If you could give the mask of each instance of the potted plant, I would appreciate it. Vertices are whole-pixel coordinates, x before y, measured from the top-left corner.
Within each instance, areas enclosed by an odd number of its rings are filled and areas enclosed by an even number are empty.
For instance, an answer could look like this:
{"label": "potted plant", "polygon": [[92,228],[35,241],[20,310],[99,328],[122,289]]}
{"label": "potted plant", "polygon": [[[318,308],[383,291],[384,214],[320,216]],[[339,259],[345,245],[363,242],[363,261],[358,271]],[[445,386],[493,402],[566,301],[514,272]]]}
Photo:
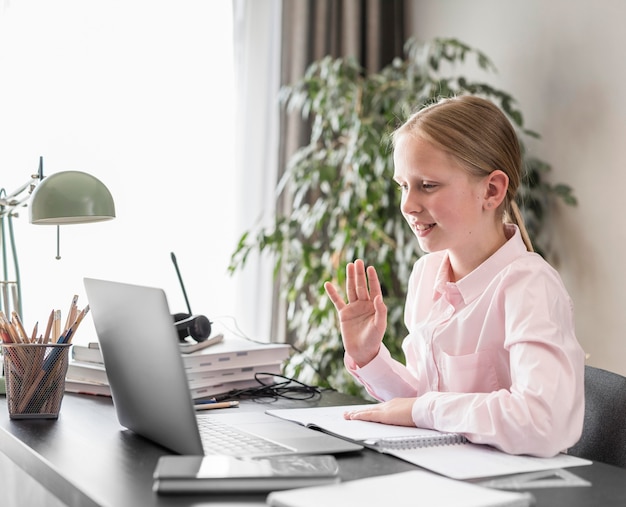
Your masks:
{"label": "potted plant", "polygon": [[[328,280],[345,287],[345,263],[358,257],[377,268],[388,310],[388,326],[385,342],[395,358],[402,359],[401,343],[406,333],[403,316],[406,287],[412,266],[421,253],[399,210],[399,193],[392,179],[393,169],[390,134],[416,109],[441,97],[469,93],[489,98],[499,104],[518,130],[521,141],[539,135],[525,127],[522,114],[511,95],[488,84],[471,80],[457,73],[459,68],[471,56],[485,73],[496,69],[485,54],[455,39],[435,39],[426,44],[411,38],[406,44],[405,58],[397,58],[380,72],[367,75],[353,58],[334,59],[327,57],[312,63],[298,82],[281,90],[281,102],[288,110],[297,111],[310,123],[310,141],[291,156],[278,187],[278,194],[288,194],[292,204],[289,213],[277,214],[273,224],[244,232],[233,254],[229,268],[232,273],[243,267],[249,254],[254,250],[271,253],[275,262],[275,275],[280,274],[282,296],[288,305],[289,338],[297,351],[287,364],[285,373],[305,383],[330,387],[352,394],[364,396],[364,390],[344,371],[343,350],[337,317],[333,305],[324,293],[323,282]],[[571,188],[563,184],[551,185],[544,179],[551,166],[525,153],[526,173],[519,192],[519,204],[537,249],[542,254],[548,247],[542,231],[551,200],[557,198],[570,205],[577,204]]]}

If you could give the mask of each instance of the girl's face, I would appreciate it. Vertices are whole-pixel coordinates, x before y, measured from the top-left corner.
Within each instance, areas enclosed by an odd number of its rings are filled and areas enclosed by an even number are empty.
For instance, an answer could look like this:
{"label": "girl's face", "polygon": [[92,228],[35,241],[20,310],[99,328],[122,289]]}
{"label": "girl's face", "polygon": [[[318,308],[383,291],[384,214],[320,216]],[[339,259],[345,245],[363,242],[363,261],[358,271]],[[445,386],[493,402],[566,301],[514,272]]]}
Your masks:
{"label": "girl's face", "polygon": [[398,138],[394,153],[394,179],[402,189],[401,211],[417,238],[421,249],[427,253],[447,249],[452,257],[462,258],[468,252],[482,249],[481,244],[485,239],[488,223],[493,227],[493,213],[488,222],[484,212],[487,205],[488,187],[487,178],[478,178],[469,174],[453,157],[424,139],[407,134],[403,134]]}

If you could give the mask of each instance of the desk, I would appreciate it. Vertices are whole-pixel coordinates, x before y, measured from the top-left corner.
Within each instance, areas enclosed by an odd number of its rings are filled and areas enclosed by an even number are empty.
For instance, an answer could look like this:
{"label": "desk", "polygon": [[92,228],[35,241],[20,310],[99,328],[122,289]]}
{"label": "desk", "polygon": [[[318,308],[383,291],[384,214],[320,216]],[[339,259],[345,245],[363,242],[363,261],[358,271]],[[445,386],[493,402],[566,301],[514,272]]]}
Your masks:
{"label": "desk", "polygon": [[[161,507],[214,505],[218,503],[231,506],[238,503],[250,505],[264,505],[264,496],[222,496],[218,497],[198,496],[158,496],[152,492],[152,473],[159,456],[171,453],[164,449],[120,427],[110,398],[65,394],[59,420],[9,420],[5,396],[0,396],[0,451],[62,502],[72,507],[103,506],[119,507],[124,506]],[[554,488],[533,490],[538,507],[626,506],[626,470],[600,463],[589,466],[570,468],[572,472],[592,482],[593,487]],[[366,450],[360,453],[338,456],[342,481],[412,470],[415,466],[390,456]],[[270,408],[288,408],[296,406],[322,406],[357,403],[361,400],[335,393],[325,393],[320,400],[305,402],[279,401],[274,403],[245,402],[236,410],[264,410]]]}

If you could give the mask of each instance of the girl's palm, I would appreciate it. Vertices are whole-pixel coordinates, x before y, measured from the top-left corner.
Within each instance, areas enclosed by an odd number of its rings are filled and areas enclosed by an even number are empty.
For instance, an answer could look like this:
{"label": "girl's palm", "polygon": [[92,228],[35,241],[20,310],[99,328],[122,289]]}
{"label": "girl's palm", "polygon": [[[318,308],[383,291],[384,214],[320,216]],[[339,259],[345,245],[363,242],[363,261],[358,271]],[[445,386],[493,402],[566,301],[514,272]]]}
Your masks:
{"label": "girl's palm", "polygon": [[325,286],[326,291],[338,312],[342,336],[346,352],[356,361],[359,366],[363,366],[373,359],[378,352],[385,332],[387,311],[386,307],[383,302],[381,289],[375,269],[370,266],[366,271],[363,261],[358,260],[347,265],[347,289],[348,303],[344,301],[335,286],[327,282]]}

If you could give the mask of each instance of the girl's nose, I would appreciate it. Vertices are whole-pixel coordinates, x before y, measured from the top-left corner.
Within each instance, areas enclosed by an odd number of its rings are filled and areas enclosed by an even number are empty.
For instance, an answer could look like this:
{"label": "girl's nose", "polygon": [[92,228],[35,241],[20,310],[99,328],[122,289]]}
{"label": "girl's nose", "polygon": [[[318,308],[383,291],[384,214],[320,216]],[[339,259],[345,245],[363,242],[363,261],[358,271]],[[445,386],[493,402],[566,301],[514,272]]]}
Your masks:
{"label": "girl's nose", "polygon": [[400,209],[403,214],[409,214],[418,213],[423,210],[423,206],[420,198],[417,191],[408,189],[404,191],[401,201]]}

